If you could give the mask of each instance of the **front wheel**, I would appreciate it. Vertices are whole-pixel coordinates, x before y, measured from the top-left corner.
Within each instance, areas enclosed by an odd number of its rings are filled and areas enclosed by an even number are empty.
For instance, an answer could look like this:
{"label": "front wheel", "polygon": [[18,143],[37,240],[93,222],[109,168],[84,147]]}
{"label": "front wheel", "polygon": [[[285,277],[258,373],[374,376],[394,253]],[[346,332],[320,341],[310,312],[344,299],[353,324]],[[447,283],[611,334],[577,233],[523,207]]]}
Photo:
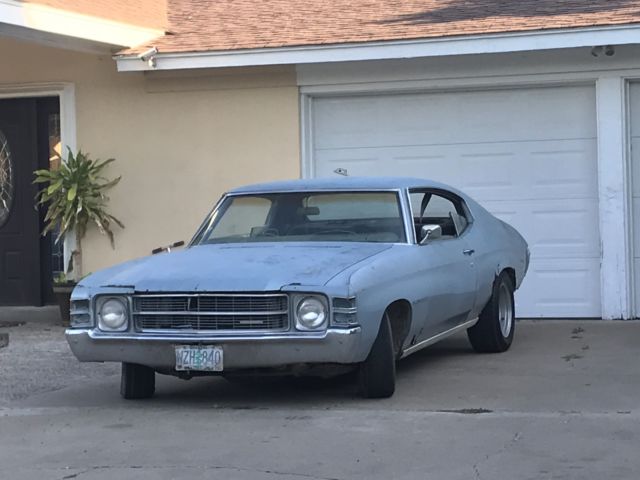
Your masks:
{"label": "front wheel", "polygon": [[361,395],[366,398],[386,398],[392,396],[395,390],[396,365],[390,321],[386,312],[380,324],[379,332],[367,358],[359,367],[359,385]]}
{"label": "front wheel", "polygon": [[121,387],[120,392],[122,397],[126,399],[142,399],[152,397],[155,391],[155,372],[152,368],[138,364],[126,363],[122,363],[121,380]]}
{"label": "front wheel", "polygon": [[481,313],[478,322],[472,327],[467,330],[468,338],[475,351],[481,353],[498,353],[508,350],[513,340],[515,328],[514,287],[512,280],[506,272],[502,272],[494,282],[491,298]]}

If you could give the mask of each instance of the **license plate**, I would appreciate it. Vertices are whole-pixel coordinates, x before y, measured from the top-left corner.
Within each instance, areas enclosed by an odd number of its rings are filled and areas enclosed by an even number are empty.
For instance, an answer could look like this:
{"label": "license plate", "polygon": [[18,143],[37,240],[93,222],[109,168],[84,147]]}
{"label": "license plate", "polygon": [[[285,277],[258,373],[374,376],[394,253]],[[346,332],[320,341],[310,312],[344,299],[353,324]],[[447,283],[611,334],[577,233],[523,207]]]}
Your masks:
{"label": "license plate", "polygon": [[196,371],[223,371],[223,350],[221,347],[209,346],[175,346],[176,364],[176,370],[181,371],[193,370]]}

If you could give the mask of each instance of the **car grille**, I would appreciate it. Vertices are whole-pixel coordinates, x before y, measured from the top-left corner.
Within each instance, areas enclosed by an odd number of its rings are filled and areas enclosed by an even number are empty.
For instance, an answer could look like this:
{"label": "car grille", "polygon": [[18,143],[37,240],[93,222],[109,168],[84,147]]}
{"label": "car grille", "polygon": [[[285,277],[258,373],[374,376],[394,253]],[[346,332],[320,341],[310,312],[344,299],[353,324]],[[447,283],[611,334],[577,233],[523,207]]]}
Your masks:
{"label": "car grille", "polygon": [[202,294],[192,295],[169,294],[165,295],[141,295],[133,297],[133,315],[136,328],[141,331],[197,332],[210,331],[280,331],[288,329],[288,296],[283,294]]}

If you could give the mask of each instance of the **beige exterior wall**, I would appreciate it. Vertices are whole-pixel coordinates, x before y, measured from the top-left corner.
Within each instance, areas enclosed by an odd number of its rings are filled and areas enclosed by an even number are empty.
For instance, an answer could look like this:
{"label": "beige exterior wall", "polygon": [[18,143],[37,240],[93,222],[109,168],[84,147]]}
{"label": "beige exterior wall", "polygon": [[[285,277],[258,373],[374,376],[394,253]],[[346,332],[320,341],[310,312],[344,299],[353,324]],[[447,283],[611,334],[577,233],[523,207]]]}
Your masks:
{"label": "beige exterior wall", "polygon": [[0,38],[0,58],[4,58],[0,76],[0,88],[22,84],[70,81],[75,84],[78,147],[97,158],[117,158],[108,173],[110,177],[122,175],[122,181],[111,191],[110,212],[125,223],[124,231],[115,226],[116,249],[112,250],[107,239],[92,228],[84,242],[84,272],[91,272],[125,260],[148,254],[152,248],[180,240],[188,241],[210,208],[224,191],[240,184],[300,177],[298,93],[294,69],[271,68],[217,71],[201,71],[172,76],[156,74],[118,74],[112,58],[59,50]]}
{"label": "beige exterior wall", "polygon": [[35,3],[58,9],[115,21],[152,28],[165,28],[167,24],[167,0],[137,0],[133,1],[123,0],[18,0],[27,3]]}

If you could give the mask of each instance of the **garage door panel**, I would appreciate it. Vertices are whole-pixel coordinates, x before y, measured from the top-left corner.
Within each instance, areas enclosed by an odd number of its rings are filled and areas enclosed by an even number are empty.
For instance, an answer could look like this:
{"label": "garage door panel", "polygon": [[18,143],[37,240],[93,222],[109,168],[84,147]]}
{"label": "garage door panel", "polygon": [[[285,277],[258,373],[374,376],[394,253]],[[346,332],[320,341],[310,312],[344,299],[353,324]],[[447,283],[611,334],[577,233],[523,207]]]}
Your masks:
{"label": "garage door panel", "polygon": [[[597,175],[597,139],[591,139],[554,142],[553,148],[545,148],[551,145],[542,145],[531,150],[526,159],[530,176],[532,198],[554,198],[559,199],[572,197],[577,198],[591,198],[596,199],[598,194]],[[524,178],[520,177],[522,182],[527,182]]]}
{"label": "garage door panel", "polygon": [[[532,141],[596,138],[596,127],[593,109],[596,100],[593,87],[544,88],[531,90],[499,90],[484,92],[465,92],[434,94],[417,94],[349,97],[328,99],[319,99],[314,102],[314,124],[324,133],[314,141],[316,148],[351,148],[366,145],[372,147],[384,147],[406,145],[438,145],[456,143],[497,143],[513,141]],[[376,132],[371,130],[372,123]]]}
{"label": "garage door panel", "polygon": [[428,178],[450,184],[466,192],[495,215],[516,227],[530,244],[532,259],[529,276],[518,295],[518,312],[520,316],[596,317],[600,315],[600,249],[598,213],[597,152],[595,112],[595,88],[586,86],[432,94],[390,95],[316,99],[313,103],[313,175],[331,176],[336,168],[346,168],[350,175],[400,175]]}
{"label": "garage door panel", "polygon": [[[453,178],[442,180],[446,183],[457,183],[456,187],[464,191],[475,198],[512,198],[516,195],[513,189],[517,189],[517,179],[513,172],[512,166],[518,159],[515,152],[507,145],[501,145],[502,148],[491,147],[484,145],[457,146],[451,154],[456,156],[456,161],[460,167],[461,174],[457,179]],[[488,176],[487,172],[492,172]]]}
{"label": "garage door panel", "polygon": [[600,317],[600,285],[599,281],[600,263],[598,259],[585,260],[581,259],[541,259],[533,262],[521,287],[516,293],[516,306],[518,316],[524,318],[547,317]]}
{"label": "garage door panel", "polygon": [[593,221],[593,217],[596,212],[581,208],[577,206],[575,210],[568,209],[560,211],[555,210],[557,205],[550,205],[548,210],[541,209],[533,211],[531,217],[535,230],[531,236],[533,248],[536,258],[544,257],[555,258],[559,255],[566,257],[598,257],[598,244],[592,241],[598,230],[598,221]]}
{"label": "garage door panel", "polygon": [[[572,141],[559,142],[510,142],[499,145],[463,145],[330,149],[317,151],[315,174],[321,176],[331,175],[336,168],[346,168],[351,175],[403,175],[428,178],[450,184],[464,191],[478,201],[483,202],[495,199],[527,199],[550,198],[558,199],[571,198],[597,198],[596,140]],[[365,163],[363,159],[371,159],[376,165],[375,169]]]}
{"label": "garage door panel", "polygon": [[556,201],[552,200],[540,200],[535,202],[523,201],[514,202],[504,201],[490,201],[483,204],[491,213],[515,227],[527,241],[533,258],[554,258],[558,257],[577,258],[599,258],[600,252],[599,235],[598,204],[596,200],[588,201],[573,199],[565,199],[563,203],[564,208],[560,210]]}
{"label": "garage door panel", "polygon": [[[579,141],[527,142],[504,145],[502,152],[494,148],[488,153],[480,146],[473,146],[474,153],[460,153],[460,161],[465,167],[463,176],[455,181],[460,188],[480,202],[496,199],[510,199],[533,200],[541,198],[561,199],[566,198],[595,198],[597,193],[596,172],[596,140],[583,140]],[[555,150],[551,153],[547,153],[552,143]],[[558,144],[562,144],[567,150],[561,151]]]}

